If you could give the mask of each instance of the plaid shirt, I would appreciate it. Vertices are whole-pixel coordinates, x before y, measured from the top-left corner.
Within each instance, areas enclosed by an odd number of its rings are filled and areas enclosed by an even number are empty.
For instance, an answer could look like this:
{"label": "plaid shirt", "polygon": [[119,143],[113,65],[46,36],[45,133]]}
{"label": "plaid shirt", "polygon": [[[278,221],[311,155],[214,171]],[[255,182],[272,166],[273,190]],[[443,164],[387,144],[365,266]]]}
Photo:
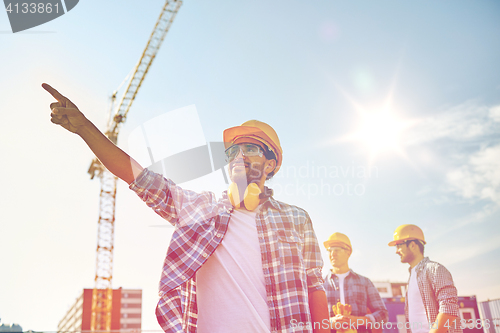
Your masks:
{"label": "plaid shirt", "polygon": [[[453,323],[449,323],[450,328],[448,330],[449,333],[462,333],[460,326],[460,320],[457,290],[454,285],[452,277],[449,271],[442,265],[436,262],[431,261],[427,256],[419,262],[415,268],[416,276],[419,289],[429,323],[435,323],[439,312],[448,314],[457,317],[457,325],[455,328]],[[405,312],[406,322],[409,323],[408,308],[408,290],[405,299]],[[407,333],[411,333],[411,329],[407,329]]]}
{"label": "plaid shirt", "polygon": [[[176,227],[165,259],[159,287],[160,299],[156,309],[158,321],[165,332],[196,332],[197,310],[195,273],[215,250],[224,237],[233,209],[225,191],[221,200],[217,200],[212,192],[195,193],[181,188],[162,176],[145,169],[130,186],[149,207]],[[300,208],[282,203],[270,197],[264,204],[256,216],[257,229],[261,251],[262,266],[266,283],[267,301],[270,313],[272,332],[311,332],[310,325],[311,319],[307,293],[323,289],[321,271],[323,264],[319,246],[308,214]]]}
{"label": "plaid shirt", "polygon": [[[345,302],[353,307],[351,314],[355,316],[364,316],[369,313],[374,317],[375,321],[379,323],[388,321],[388,312],[381,298],[379,293],[371,281],[371,280],[350,270],[344,281],[344,288]],[[330,317],[334,317],[332,306],[340,302],[340,297],[339,280],[337,276],[330,271],[325,279],[324,285],[329,306]],[[357,330],[358,333],[369,332],[369,330],[360,326]]]}

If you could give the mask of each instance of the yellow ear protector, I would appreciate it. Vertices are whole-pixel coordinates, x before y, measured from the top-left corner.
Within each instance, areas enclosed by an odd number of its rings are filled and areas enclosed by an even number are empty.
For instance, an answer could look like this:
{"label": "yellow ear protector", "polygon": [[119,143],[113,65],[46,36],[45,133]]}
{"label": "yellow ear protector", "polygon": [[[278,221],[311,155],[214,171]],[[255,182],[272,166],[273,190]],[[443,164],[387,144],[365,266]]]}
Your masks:
{"label": "yellow ear protector", "polygon": [[[245,206],[247,210],[252,211],[256,209],[260,202],[260,197],[261,191],[259,187],[256,183],[250,183],[247,187],[244,193],[243,200]],[[237,184],[233,182],[229,186],[227,193],[231,203],[236,209],[240,208],[241,201]]]}

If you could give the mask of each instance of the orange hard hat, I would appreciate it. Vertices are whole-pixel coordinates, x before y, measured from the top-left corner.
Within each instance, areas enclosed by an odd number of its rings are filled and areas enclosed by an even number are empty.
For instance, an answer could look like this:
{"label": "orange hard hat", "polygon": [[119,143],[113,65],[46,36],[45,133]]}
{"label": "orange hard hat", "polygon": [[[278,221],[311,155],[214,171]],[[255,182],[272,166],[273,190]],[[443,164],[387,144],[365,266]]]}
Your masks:
{"label": "orange hard hat", "polygon": [[226,150],[232,145],[239,142],[244,142],[245,138],[256,140],[262,143],[271,151],[275,154],[277,163],[274,173],[278,171],[282,163],[282,150],[279,139],[274,129],[269,125],[263,122],[256,120],[250,120],[243,123],[242,125],[226,129],[223,133],[223,138]]}
{"label": "orange hard hat", "polygon": [[423,232],[418,226],[411,224],[403,224],[396,228],[394,233],[393,240],[387,244],[390,246],[394,246],[398,244],[402,243],[407,240],[418,240],[426,244]]}
{"label": "orange hard hat", "polygon": [[325,248],[327,249],[333,246],[340,246],[344,245],[347,246],[352,252],[352,248],[350,240],[346,235],[338,232],[335,232],[324,243]]}

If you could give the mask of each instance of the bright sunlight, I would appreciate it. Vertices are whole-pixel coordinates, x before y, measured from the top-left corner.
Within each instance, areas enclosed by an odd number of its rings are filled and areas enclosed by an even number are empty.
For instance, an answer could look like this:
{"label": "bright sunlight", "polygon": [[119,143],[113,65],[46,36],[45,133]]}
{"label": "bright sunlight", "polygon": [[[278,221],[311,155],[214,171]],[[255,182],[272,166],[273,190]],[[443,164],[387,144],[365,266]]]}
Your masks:
{"label": "bright sunlight", "polygon": [[358,109],[360,117],[360,122],[356,131],[348,135],[345,139],[352,141],[357,141],[363,143],[369,150],[371,159],[374,159],[376,155],[383,152],[392,151],[403,154],[401,139],[401,134],[414,123],[412,121],[401,119],[387,106],[380,109],[368,110]]}

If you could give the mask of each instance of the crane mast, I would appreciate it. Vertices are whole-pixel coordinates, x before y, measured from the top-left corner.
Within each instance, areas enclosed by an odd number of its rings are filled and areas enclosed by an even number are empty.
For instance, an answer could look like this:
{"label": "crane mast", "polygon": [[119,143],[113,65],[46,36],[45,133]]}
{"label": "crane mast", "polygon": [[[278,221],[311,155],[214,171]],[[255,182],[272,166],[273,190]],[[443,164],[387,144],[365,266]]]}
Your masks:
{"label": "crane mast", "polygon": [[[92,179],[96,176],[100,177],[101,187],[99,205],[98,233],[97,239],[95,284],[93,292],[92,304],[91,331],[111,331],[112,291],[112,281],[114,238],[115,206],[117,178],[104,168],[98,160],[94,158],[88,171]],[[127,115],[143,81],[181,5],[183,0],[167,0],[165,3],[146,46],[129,82],[125,92],[114,112],[112,107],[105,134],[116,145],[121,125],[125,122]],[[116,99],[116,93],[114,93],[112,99]]]}

